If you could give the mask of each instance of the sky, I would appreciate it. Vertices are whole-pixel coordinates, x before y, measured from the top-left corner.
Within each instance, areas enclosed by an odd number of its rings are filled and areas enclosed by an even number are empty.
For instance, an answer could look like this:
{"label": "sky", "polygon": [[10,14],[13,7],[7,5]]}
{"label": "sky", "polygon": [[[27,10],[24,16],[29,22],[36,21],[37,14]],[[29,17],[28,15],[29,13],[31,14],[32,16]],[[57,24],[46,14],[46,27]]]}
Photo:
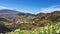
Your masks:
{"label": "sky", "polygon": [[11,9],[16,10],[21,12],[30,13],[36,14],[41,12],[48,13],[49,13],[56,10],[60,10],[60,0],[0,0],[0,9]]}

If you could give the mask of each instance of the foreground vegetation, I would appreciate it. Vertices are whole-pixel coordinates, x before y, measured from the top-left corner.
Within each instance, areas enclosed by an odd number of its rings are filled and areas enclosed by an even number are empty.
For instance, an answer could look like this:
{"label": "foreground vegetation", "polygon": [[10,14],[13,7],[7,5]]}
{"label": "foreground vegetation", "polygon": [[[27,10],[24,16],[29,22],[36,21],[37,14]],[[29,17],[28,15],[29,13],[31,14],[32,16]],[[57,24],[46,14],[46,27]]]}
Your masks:
{"label": "foreground vegetation", "polygon": [[58,24],[55,23],[53,24],[49,24],[44,27],[37,27],[33,29],[35,30],[23,30],[17,29],[14,31],[7,33],[10,34],[60,34],[60,23],[56,23]]}

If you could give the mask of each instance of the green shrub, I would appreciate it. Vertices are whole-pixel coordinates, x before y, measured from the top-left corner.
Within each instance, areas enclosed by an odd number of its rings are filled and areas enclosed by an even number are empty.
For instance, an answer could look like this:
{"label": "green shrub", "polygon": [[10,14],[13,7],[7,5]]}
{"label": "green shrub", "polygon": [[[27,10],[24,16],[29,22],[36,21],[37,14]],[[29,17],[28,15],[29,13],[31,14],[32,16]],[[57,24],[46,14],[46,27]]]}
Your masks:
{"label": "green shrub", "polygon": [[[58,24],[48,24],[47,26],[38,28],[33,31],[31,30],[22,30],[18,29],[11,33],[10,31],[10,33],[13,34],[59,34],[60,32],[60,23],[56,23]],[[9,33],[8,33],[8,34],[9,34]]]}

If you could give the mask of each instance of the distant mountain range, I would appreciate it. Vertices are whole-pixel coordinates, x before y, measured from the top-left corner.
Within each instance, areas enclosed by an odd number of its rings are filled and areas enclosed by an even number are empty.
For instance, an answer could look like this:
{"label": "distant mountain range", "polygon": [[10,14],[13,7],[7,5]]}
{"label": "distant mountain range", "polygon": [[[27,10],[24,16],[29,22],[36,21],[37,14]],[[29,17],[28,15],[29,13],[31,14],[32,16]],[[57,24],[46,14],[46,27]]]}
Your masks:
{"label": "distant mountain range", "polygon": [[7,9],[1,9],[0,12],[0,16],[3,15],[9,15],[7,16],[12,15],[18,15],[20,16],[23,15],[21,16],[26,15],[33,16],[35,14],[25,13],[19,11]]}

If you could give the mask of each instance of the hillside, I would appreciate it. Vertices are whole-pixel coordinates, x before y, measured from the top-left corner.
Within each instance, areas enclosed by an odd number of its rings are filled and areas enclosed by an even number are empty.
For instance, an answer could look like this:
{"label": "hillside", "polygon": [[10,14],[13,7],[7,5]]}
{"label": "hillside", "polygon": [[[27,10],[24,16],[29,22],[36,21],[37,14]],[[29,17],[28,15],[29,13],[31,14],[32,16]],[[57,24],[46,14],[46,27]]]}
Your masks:
{"label": "hillside", "polygon": [[[60,11],[55,11],[50,13],[40,13],[35,15],[34,14],[30,14],[30,13],[22,13],[22,12],[19,12],[14,10],[7,10],[7,9],[0,10],[0,24],[1,24],[1,26],[6,27],[7,29],[14,31],[16,29],[20,28],[21,30],[34,30],[34,28],[37,28],[37,27],[45,27],[49,23],[50,25],[51,23],[57,23],[60,22]],[[27,27],[28,27],[28,28]],[[33,28],[33,29],[32,28]],[[4,30],[3,31],[4,31]]]}
{"label": "hillside", "polygon": [[28,20],[27,17],[27,16],[23,16],[24,20],[23,18],[24,22],[25,20],[24,19],[27,19],[27,20],[28,23],[22,23],[18,25],[16,30],[13,32],[9,32],[12,34],[12,33],[15,34],[13,33],[22,34],[60,34],[60,11],[53,11],[55,12],[47,13],[40,13],[34,16],[29,16],[31,17],[28,16],[28,18],[31,18],[29,19]]}
{"label": "hillside", "polygon": [[[38,16],[34,19],[36,23],[44,24],[47,23],[56,22],[60,22],[60,11],[53,11],[55,12],[47,13],[40,13],[36,15]],[[37,19],[37,20],[36,21],[36,19]]]}
{"label": "hillside", "polygon": [[[60,21],[60,11],[53,11],[55,12],[47,13],[43,13],[37,14],[37,16],[43,19],[49,20],[54,21]],[[45,18],[43,18],[43,17],[44,17]]]}

